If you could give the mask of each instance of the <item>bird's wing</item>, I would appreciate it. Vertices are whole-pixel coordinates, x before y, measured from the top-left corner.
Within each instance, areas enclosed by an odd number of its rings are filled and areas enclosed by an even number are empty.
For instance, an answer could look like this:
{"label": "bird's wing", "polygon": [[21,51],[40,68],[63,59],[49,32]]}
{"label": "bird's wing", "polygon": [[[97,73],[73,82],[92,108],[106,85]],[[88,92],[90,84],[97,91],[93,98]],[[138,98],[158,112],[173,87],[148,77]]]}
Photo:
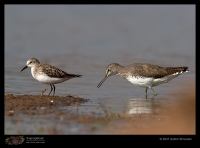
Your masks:
{"label": "bird's wing", "polygon": [[136,63],[131,65],[130,65],[127,67],[133,67],[131,68],[130,68],[132,73],[134,74],[134,76],[150,77],[156,78],[160,78],[164,76],[167,76],[168,74],[168,73],[165,69],[167,68],[156,65],[149,64],[143,63]]}
{"label": "bird's wing", "polygon": [[45,75],[46,73],[49,77],[60,78],[64,78],[68,77],[69,79],[72,78],[76,77],[80,77],[82,75],[71,74],[67,73],[64,71],[54,66],[47,64],[41,64],[44,66],[41,66],[42,68],[43,73],[45,70]]}

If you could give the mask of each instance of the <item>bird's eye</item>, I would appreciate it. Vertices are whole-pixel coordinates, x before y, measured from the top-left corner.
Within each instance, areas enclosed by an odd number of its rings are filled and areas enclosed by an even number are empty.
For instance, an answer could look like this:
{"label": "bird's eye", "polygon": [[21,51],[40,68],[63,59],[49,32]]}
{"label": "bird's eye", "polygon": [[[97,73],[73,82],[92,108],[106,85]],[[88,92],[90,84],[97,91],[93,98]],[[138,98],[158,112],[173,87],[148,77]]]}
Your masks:
{"label": "bird's eye", "polygon": [[32,62],[29,62],[30,65]]}
{"label": "bird's eye", "polygon": [[107,69],[107,73],[110,72],[110,69]]}

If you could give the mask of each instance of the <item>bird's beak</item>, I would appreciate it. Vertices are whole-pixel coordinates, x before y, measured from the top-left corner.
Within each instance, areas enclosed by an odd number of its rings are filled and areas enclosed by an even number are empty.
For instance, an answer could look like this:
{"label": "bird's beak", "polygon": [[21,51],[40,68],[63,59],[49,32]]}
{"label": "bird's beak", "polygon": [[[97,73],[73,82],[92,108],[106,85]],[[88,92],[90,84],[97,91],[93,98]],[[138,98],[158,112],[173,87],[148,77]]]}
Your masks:
{"label": "bird's beak", "polygon": [[99,88],[108,77],[107,74],[102,81],[97,85],[97,88]]}
{"label": "bird's beak", "polygon": [[21,71],[21,72],[25,69],[29,67],[27,66],[25,66]]}

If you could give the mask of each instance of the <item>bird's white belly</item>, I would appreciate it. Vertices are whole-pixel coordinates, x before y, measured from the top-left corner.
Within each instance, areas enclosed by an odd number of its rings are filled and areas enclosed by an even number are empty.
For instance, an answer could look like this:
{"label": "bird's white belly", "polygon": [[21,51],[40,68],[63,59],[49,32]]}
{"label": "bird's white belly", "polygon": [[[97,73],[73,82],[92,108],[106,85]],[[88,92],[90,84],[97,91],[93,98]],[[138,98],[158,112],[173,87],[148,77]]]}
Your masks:
{"label": "bird's white belly", "polygon": [[180,74],[174,74],[160,78],[155,79],[151,77],[147,78],[143,77],[139,77],[138,75],[138,77],[130,76],[127,77],[127,80],[131,82],[131,83],[140,87],[148,88],[159,85],[159,84],[166,83],[179,75]]}
{"label": "bird's white belly", "polygon": [[138,86],[141,87],[146,87],[144,88],[151,86],[153,82],[153,78],[146,78],[140,77],[128,76],[127,79],[129,81],[133,84]]}
{"label": "bird's white belly", "polygon": [[69,79],[67,78],[56,78],[50,77],[43,72],[39,71],[38,73],[34,74],[35,67],[32,67],[31,70],[32,76],[37,80],[42,83],[47,84],[55,84],[63,82],[67,80]]}
{"label": "bird's white belly", "polygon": [[53,78],[46,75],[36,75],[38,76],[34,77],[35,79],[45,84],[55,84],[60,83],[69,79],[65,78]]}

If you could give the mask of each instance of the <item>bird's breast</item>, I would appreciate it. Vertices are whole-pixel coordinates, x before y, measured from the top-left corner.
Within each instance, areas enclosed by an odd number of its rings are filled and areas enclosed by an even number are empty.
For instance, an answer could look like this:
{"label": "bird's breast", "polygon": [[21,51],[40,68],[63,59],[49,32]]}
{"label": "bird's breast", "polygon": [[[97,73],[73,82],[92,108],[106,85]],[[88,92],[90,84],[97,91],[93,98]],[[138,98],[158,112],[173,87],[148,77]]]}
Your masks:
{"label": "bird's breast", "polygon": [[31,72],[32,76],[36,79],[35,68],[36,67],[31,67]]}

